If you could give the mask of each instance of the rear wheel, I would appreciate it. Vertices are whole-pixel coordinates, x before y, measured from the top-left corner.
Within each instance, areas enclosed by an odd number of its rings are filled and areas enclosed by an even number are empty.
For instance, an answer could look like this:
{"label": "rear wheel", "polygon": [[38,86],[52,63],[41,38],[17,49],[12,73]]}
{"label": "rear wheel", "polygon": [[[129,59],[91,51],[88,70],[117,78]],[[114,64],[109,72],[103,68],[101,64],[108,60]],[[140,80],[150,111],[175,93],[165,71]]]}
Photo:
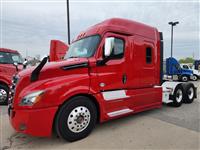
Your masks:
{"label": "rear wheel", "polygon": [[181,76],[181,81],[186,82],[189,80],[188,76],[184,75]]}
{"label": "rear wheel", "polygon": [[97,112],[95,104],[88,98],[83,96],[79,96],[73,98],[62,106],[57,115],[55,124],[55,128],[58,135],[64,139],[71,142],[74,141],[84,138],[90,134],[92,130],[95,126],[97,118]]}
{"label": "rear wheel", "polygon": [[7,86],[5,85],[0,84],[0,105],[5,104],[9,103],[8,102],[8,92],[9,90]]}
{"label": "rear wheel", "polygon": [[180,85],[178,85],[175,89],[173,96],[173,100],[172,104],[171,102],[172,106],[176,107],[180,107],[181,106],[183,101],[183,95],[184,97],[183,92],[184,91],[182,86]]}
{"label": "rear wheel", "polygon": [[184,92],[185,90],[184,95],[184,102],[187,103],[192,103],[195,97],[195,88],[193,84],[191,83],[187,84],[184,86]]}

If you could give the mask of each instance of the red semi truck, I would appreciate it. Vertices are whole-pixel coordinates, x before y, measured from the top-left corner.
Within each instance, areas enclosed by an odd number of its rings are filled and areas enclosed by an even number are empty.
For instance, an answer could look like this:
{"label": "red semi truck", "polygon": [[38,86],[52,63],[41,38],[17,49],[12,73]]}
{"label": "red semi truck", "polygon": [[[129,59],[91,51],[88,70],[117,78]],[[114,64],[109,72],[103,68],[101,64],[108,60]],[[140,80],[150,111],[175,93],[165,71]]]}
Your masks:
{"label": "red semi truck", "polygon": [[0,104],[7,104],[8,98],[9,87],[11,86],[11,83],[13,75],[17,72],[16,65],[15,67],[14,63],[20,64],[19,65],[18,69],[21,70],[22,68],[23,59],[22,58],[18,51],[4,48],[0,48]]}
{"label": "red semi truck", "polygon": [[51,136],[53,129],[57,135],[69,141],[73,141],[81,139],[89,135],[97,122],[102,122],[147,110],[157,108],[161,108],[163,102],[168,103],[174,106],[181,106],[182,102],[191,103],[196,95],[196,89],[192,83],[170,82],[163,82],[162,77],[163,45],[162,34],[155,28],[138,22],[122,19],[115,18],[110,19],[91,27],[87,30],[79,35],[70,45],[67,53],[63,61],[46,63],[48,58],[44,58],[40,64],[35,68],[26,69],[14,76],[8,110],[11,124],[16,131],[35,136]]}
{"label": "red semi truck", "polygon": [[[9,88],[11,85],[13,75],[22,70],[22,68],[26,68],[27,62],[24,62],[19,52],[18,51],[5,48],[0,48],[0,105],[5,104],[8,102]],[[69,46],[60,41],[56,40],[51,40],[49,57],[49,61],[61,61],[65,55],[67,51],[68,47]]]}

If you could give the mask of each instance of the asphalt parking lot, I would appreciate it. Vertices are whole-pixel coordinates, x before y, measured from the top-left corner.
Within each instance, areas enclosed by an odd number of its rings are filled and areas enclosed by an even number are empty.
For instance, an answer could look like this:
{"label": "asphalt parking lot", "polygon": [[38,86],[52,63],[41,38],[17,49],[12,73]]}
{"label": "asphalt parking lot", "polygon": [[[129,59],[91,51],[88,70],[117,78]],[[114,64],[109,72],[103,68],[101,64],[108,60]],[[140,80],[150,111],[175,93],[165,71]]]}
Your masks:
{"label": "asphalt parking lot", "polygon": [[102,124],[97,125],[96,127],[89,137],[79,141],[71,143],[65,141],[54,136],[50,138],[41,138],[28,136],[23,134],[17,133],[13,130],[9,123],[6,106],[0,106],[0,149],[4,150],[7,149],[75,149],[188,149],[200,149],[200,85],[200,81],[194,83],[198,88],[198,98],[191,104],[184,104],[178,108],[170,107],[165,105],[160,109],[156,109],[119,119],[110,121]]}

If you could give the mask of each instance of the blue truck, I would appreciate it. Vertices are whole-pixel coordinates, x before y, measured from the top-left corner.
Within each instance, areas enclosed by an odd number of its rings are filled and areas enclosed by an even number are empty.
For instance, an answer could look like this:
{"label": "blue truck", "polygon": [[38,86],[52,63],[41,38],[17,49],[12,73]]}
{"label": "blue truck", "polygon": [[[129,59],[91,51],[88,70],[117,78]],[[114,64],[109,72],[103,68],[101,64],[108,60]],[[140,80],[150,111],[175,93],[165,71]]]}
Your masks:
{"label": "blue truck", "polygon": [[171,57],[169,57],[169,59],[168,57],[164,63],[164,77],[165,79],[169,77],[173,80],[177,80],[185,82],[189,81],[191,79],[192,81],[193,77],[193,71],[191,70],[186,69],[182,68],[181,67],[179,63],[175,58]]}
{"label": "blue truck", "polygon": [[194,63],[194,69],[199,70],[200,70],[200,60],[195,60]]}

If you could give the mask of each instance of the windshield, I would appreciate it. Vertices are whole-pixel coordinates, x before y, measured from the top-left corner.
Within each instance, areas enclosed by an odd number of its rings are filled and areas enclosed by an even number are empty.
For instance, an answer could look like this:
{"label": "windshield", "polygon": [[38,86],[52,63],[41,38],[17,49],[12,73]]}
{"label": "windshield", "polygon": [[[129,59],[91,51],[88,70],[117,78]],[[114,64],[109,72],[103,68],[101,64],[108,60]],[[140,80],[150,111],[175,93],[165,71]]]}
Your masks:
{"label": "windshield", "polygon": [[6,64],[13,64],[15,62],[19,64],[22,64],[23,62],[23,60],[20,54],[14,53],[4,52],[0,52],[0,63],[3,64],[1,63]]}
{"label": "windshield", "polygon": [[174,65],[177,70],[181,70],[181,68],[180,64],[176,64]]}
{"label": "windshield", "polygon": [[88,58],[94,55],[95,52],[100,41],[100,36],[98,35],[92,35],[94,36],[90,36],[77,41],[71,44],[66,55],[65,55],[64,59],[72,58],[83,57]]}

